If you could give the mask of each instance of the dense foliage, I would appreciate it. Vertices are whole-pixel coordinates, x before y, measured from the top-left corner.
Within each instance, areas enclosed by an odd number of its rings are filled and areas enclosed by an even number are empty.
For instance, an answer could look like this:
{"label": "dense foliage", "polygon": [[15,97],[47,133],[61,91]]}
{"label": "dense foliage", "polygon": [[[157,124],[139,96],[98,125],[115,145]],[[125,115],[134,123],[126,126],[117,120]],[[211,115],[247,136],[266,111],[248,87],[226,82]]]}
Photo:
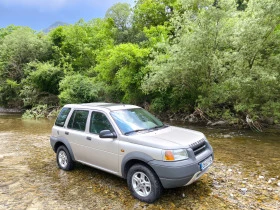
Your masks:
{"label": "dense foliage", "polygon": [[280,2],[276,0],[137,0],[133,9],[127,3],[118,3],[109,8],[104,19],[94,19],[88,22],[81,20],[75,24],[57,27],[47,34],[39,33],[25,27],[11,26],[0,29],[0,106],[25,108],[40,107],[54,107],[68,103],[78,103],[99,101],[133,103],[146,107],[157,113],[178,113],[188,115],[197,111],[208,119],[225,119],[231,122],[239,122],[246,119],[280,123]]}

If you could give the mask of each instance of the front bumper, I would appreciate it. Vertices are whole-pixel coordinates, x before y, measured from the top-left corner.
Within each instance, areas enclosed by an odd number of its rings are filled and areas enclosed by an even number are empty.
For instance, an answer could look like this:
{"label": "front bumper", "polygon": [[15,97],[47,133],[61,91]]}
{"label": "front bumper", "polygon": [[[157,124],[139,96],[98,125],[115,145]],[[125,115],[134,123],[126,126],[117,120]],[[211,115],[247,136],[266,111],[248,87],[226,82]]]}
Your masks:
{"label": "front bumper", "polygon": [[154,160],[149,162],[150,165],[154,170],[158,176],[164,188],[174,188],[192,184],[194,182],[200,178],[203,174],[207,172],[209,168],[212,164],[203,170],[200,169],[199,163],[211,156],[213,160],[214,156],[213,158],[213,152],[208,150],[209,151],[203,154],[205,155],[195,158],[190,158],[186,160],[174,162],[166,162]]}

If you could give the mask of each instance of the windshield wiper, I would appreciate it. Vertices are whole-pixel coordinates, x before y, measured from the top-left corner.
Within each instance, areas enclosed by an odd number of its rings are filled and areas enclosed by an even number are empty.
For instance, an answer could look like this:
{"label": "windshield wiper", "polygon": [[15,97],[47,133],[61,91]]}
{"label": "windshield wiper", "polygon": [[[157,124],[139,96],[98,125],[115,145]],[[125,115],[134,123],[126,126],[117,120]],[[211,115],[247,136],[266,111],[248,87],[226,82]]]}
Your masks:
{"label": "windshield wiper", "polygon": [[131,133],[143,131],[147,130],[149,129],[139,129],[130,131],[124,133],[124,135],[127,135]]}
{"label": "windshield wiper", "polygon": [[149,130],[157,129],[161,128],[165,128],[169,126],[167,125],[166,125],[162,124],[164,125],[160,125],[150,128]]}

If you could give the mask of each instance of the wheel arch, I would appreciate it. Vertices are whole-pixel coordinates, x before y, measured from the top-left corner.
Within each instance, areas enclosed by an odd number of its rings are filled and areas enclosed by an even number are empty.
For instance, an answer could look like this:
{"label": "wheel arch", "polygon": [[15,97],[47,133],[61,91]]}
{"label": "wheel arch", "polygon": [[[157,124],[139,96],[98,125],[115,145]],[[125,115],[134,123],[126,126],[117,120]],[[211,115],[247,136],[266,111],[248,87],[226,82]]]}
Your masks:
{"label": "wheel arch", "polygon": [[72,150],[70,145],[68,141],[62,138],[58,138],[56,142],[57,143],[55,143],[53,148],[54,148],[55,153],[57,153],[57,149],[61,146],[65,146],[69,152],[70,155],[73,161],[75,161],[75,158]]}
{"label": "wheel arch", "polygon": [[149,165],[149,161],[153,160],[154,159],[150,156],[144,153],[140,152],[132,152],[125,155],[125,156],[122,161],[121,168],[122,176],[125,180],[127,178],[127,174],[130,167],[136,164],[141,164],[146,166],[149,168],[156,174],[156,173],[153,168]]}

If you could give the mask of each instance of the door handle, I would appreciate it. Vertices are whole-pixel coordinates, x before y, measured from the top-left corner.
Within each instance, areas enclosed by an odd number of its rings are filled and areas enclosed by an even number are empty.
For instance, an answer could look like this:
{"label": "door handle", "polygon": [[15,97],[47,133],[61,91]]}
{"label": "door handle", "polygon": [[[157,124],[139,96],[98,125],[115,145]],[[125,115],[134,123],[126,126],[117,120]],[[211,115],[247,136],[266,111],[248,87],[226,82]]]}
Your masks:
{"label": "door handle", "polygon": [[91,137],[86,137],[87,140],[91,140]]}
{"label": "door handle", "polygon": [[69,132],[66,131],[65,134],[68,135],[69,135]]}

